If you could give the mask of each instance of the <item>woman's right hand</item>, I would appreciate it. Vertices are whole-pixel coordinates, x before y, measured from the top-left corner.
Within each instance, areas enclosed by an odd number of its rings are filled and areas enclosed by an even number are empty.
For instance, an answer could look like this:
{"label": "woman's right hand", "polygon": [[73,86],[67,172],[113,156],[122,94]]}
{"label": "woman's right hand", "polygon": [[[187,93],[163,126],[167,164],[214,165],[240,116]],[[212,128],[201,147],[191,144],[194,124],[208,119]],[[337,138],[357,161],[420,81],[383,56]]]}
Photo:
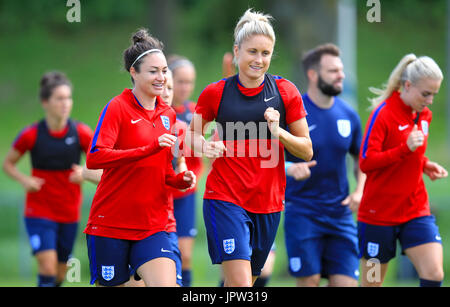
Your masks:
{"label": "woman's right hand", "polygon": [[212,159],[216,158],[224,156],[223,155],[224,151],[226,151],[226,147],[222,141],[207,141],[204,143],[203,150],[203,154],[208,158]]}
{"label": "woman's right hand", "polygon": [[407,145],[409,149],[413,152],[419,147],[423,145],[424,143],[424,137],[425,139],[423,132],[420,130],[419,130],[417,125],[414,125],[413,129],[409,135],[407,141]]}
{"label": "woman's right hand", "polygon": [[171,134],[163,134],[158,138],[159,146],[162,147],[171,147],[176,144],[177,137]]}
{"label": "woman's right hand", "polygon": [[41,178],[32,176],[26,176],[22,179],[21,183],[24,188],[26,192],[39,192],[42,187],[42,186],[45,182],[45,180]]}

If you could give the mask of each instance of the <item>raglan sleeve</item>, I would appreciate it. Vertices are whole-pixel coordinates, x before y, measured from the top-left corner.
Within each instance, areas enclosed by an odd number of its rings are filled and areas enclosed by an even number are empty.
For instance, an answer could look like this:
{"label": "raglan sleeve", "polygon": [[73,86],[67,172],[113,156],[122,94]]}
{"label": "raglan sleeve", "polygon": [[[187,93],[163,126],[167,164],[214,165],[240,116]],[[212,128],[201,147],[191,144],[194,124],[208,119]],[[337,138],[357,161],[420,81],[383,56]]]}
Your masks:
{"label": "raglan sleeve", "polygon": [[161,150],[162,149],[156,137],[151,144],[135,148],[122,150],[115,147],[120,128],[121,120],[121,111],[119,102],[113,100],[105,106],[100,115],[99,120],[88,151],[86,159],[86,166],[90,169],[104,169],[122,166],[125,164],[142,159]]}
{"label": "raglan sleeve", "polygon": [[360,164],[360,169],[365,173],[386,167],[392,164],[400,161],[407,155],[411,153],[405,141],[392,148],[383,151],[383,143],[388,134],[389,128],[389,122],[385,117],[383,112],[373,112],[369,118],[362,144],[361,143],[360,158],[359,160]]}

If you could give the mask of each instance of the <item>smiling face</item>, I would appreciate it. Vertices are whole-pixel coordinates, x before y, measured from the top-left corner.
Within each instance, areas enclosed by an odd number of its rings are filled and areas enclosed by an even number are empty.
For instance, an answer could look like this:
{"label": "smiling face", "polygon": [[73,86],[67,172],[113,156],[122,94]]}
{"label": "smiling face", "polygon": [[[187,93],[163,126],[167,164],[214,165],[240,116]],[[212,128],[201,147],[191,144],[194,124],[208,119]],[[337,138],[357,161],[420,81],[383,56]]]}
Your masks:
{"label": "smiling face", "polygon": [[49,98],[42,101],[42,105],[47,115],[48,116],[58,121],[63,121],[68,119],[70,115],[72,108],[73,103],[72,96],[72,90],[70,86],[66,85],[61,85],[54,88]]}
{"label": "smiling face", "polygon": [[130,73],[134,80],[135,86],[137,88],[148,96],[150,97],[154,97],[162,95],[166,81],[166,73],[168,69],[166,59],[163,53],[159,52],[153,52],[143,57],[142,61],[139,65],[138,71],[133,67],[130,68]]}
{"label": "smiling face", "polygon": [[434,97],[439,91],[441,85],[442,79],[422,78],[414,84],[406,80],[401,95],[402,100],[415,111],[420,112],[426,107],[432,105]]}
{"label": "smiling face", "polygon": [[239,78],[242,84],[247,87],[258,87],[264,80],[264,74],[268,71],[274,47],[274,42],[267,35],[258,34],[251,36],[242,42],[240,46],[234,45],[234,55],[237,61],[239,72]]}

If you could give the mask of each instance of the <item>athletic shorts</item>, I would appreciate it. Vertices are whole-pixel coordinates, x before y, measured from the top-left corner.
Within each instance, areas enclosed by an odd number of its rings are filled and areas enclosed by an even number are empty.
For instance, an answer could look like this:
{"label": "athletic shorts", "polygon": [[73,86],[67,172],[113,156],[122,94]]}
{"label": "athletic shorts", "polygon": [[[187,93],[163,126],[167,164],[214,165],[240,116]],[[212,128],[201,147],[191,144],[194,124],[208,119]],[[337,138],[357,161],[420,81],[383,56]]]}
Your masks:
{"label": "athletic shorts", "polygon": [[[183,286],[182,281],[182,268],[181,253],[179,249],[178,242],[178,238],[175,232],[169,232],[169,239],[173,250],[175,255],[176,273],[177,274],[176,279],[177,284],[181,287]],[[135,270],[130,270],[130,276],[134,274],[134,279],[137,281],[141,280],[140,276],[137,274]]]}
{"label": "athletic shorts", "polygon": [[252,276],[259,276],[274,242],[280,219],[280,212],[265,214],[257,214],[249,212],[237,205],[227,202],[218,200],[204,199],[203,213],[207,233],[208,249],[211,260],[213,264],[219,264],[224,261],[242,259],[251,261]]}
{"label": "athletic shorts", "polygon": [[120,285],[128,281],[130,276],[135,273],[140,266],[153,259],[163,257],[172,259],[176,263],[177,256],[174,251],[173,246],[168,233],[164,232],[159,232],[139,241],[110,238],[90,235],[86,235],[89,261],[90,261],[91,285],[97,281],[100,285],[107,286],[115,286]]}
{"label": "athletic shorts", "polygon": [[357,229],[352,215],[350,214],[337,218],[324,215],[318,216],[312,216],[293,210],[289,210],[290,206],[287,202],[286,207],[284,227],[285,239],[288,258],[289,259],[288,268],[290,274],[295,277],[304,277],[319,274],[323,277],[327,277],[330,275],[345,275],[355,279],[359,278],[359,269],[358,246]]}
{"label": "athletic shorts", "polygon": [[59,263],[60,262],[67,262],[72,251],[77,234],[78,223],[58,223],[47,219],[35,218],[25,218],[25,224],[33,254],[34,255],[39,252],[46,250],[56,250]]}
{"label": "athletic shorts", "polygon": [[396,253],[397,239],[399,240],[402,250],[402,255],[407,248],[433,242],[437,242],[442,244],[440,234],[433,215],[413,219],[403,224],[394,226],[381,226],[358,222],[358,232],[360,252],[359,256],[367,259],[376,258],[382,263],[387,263],[391,259],[395,257]]}
{"label": "athletic shorts", "polygon": [[195,237],[197,234],[197,230],[195,226],[195,207],[196,193],[193,193],[178,199],[174,199],[174,214],[176,221],[177,236],[180,238],[183,237]]}

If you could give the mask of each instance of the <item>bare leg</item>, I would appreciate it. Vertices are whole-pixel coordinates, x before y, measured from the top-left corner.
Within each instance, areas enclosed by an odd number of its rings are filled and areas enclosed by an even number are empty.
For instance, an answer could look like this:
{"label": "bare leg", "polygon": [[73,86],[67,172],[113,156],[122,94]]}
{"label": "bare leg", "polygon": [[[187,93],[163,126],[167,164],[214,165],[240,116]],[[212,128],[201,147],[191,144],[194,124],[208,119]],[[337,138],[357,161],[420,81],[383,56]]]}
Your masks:
{"label": "bare leg", "polygon": [[236,260],[231,260],[222,262],[222,265],[224,277],[224,287],[252,287],[253,284],[257,277],[251,275],[251,268],[250,261],[246,260],[238,259]]}
{"label": "bare leg", "polygon": [[434,243],[428,243],[409,248],[405,250],[405,253],[409,258],[413,264],[417,271],[420,278],[433,281],[441,281],[444,279],[443,264],[443,249],[440,243],[432,242]]}
{"label": "bare leg", "polygon": [[361,273],[360,278],[362,287],[378,287],[382,286],[388,267],[388,263],[381,263],[375,259],[376,260],[370,259],[368,260],[364,258],[361,258]]}
{"label": "bare leg", "polygon": [[176,268],[175,263],[171,258],[159,257],[161,258],[156,258],[149,261],[140,266],[137,270],[137,272],[144,282],[147,287],[176,287]]}
{"label": "bare leg", "polygon": [[299,287],[318,287],[320,282],[320,274],[317,274],[313,275],[304,277],[300,277],[296,279],[296,286]]}

